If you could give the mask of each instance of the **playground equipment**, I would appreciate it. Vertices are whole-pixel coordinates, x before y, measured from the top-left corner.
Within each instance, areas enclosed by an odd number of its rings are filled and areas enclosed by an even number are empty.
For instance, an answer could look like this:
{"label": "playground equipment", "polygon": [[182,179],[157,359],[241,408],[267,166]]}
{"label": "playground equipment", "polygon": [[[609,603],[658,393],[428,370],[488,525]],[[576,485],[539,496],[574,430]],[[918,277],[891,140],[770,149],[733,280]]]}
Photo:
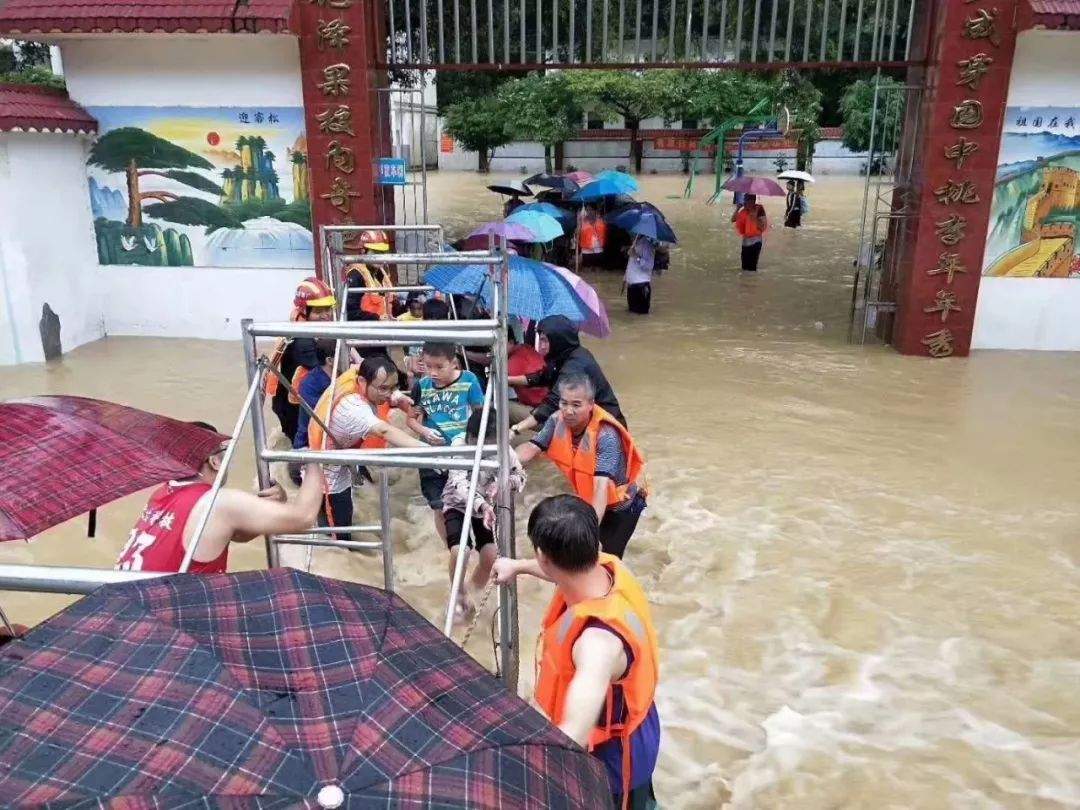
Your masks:
{"label": "playground equipment", "polygon": [[703,137],[692,155],[689,178],[684,191],[684,198],[689,199],[693,196],[698,166],[698,161],[709,148],[715,148],[714,166],[715,182],[714,192],[705,202],[710,205],[718,202],[724,182],[729,178],[724,171],[724,163],[726,159],[725,144],[730,133],[741,129],[732,176],[738,177],[743,175],[743,152],[745,141],[757,138],[766,138],[786,134],[790,120],[790,114],[786,106],[775,112],[768,99],[762,99],[747,114],[727,119]]}

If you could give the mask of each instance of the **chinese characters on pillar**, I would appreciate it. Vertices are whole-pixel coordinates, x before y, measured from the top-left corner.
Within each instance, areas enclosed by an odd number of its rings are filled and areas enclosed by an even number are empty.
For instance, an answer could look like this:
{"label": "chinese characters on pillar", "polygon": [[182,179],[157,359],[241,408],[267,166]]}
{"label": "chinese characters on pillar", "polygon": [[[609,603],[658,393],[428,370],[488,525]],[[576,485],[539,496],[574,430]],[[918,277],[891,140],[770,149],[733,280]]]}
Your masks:
{"label": "chinese characters on pillar", "polygon": [[955,284],[958,278],[967,277],[969,272],[965,256],[984,235],[968,231],[968,207],[989,201],[993,188],[981,188],[966,167],[966,160],[980,150],[984,136],[995,134],[986,131],[986,114],[981,96],[983,81],[994,62],[994,50],[1000,46],[999,9],[991,4],[995,0],[966,0],[961,30],[945,34],[969,41],[974,45],[973,50],[947,67],[943,79],[958,88],[964,88],[963,95],[952,108],[945,123],[956,136],[947,140],[940,158],[949,168],[944,181],[933,190],[936,210],[933,214],[934,234],[943,248],[936,265],[921,270],[936,283],[920,307],[933,325],[922,335],[921,343],[930,357],[949,357],[955,352],[955,336],[948,326],[954,313],[962,313],[956,317],[969,317],[974,310],[974,300],[967,300]]}

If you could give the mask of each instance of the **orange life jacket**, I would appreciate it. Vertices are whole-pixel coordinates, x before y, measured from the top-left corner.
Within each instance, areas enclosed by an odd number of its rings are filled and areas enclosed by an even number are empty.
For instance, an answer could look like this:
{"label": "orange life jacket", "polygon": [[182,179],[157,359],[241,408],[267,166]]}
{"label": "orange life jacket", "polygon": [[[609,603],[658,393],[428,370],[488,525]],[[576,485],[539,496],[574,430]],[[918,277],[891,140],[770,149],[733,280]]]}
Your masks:
{"label": "orange life jacket", "polygon": [[736,216],[735,225],[737,231],[743,238],[750,238],[760,236],[765,232],[765,228],[760,226],[759,221],[759,217],[763,212],[762,208],[759,204],[753,214],[745,208],[741,209]]}
{"label": "orange life jacket", "polygon": [[600,252],[604,249],[606,242],[607,229],[606,222],[600,217],[592,219],[584,219],[581,225],[579,239],[581,250],[587,252]]}
{"label": "orange life jacket", "polygon": [[[623,797],[628,797],[632,770],[630,737],[646,718],[653,704],[658,680],[658,642],[648,602],[641,585],[620,560],[612,555],[601,553],[599,561],[613,577],[613,587],[607,596],[582,602],[569,606],[560,591],[556,590],[542,622],[542,654],[535,690],[535,701],[555,725],[563,723],[566,694],[576,671],[573,659],[573,646],[590,622],[599,622],[619,636],[632,653],[633,660],[623,677],[609,686],[604,708],[588,742],[590,751],[611,739],[621,739],[623,755]],[[626,716],[618,719],[614,717],[615,686],[621,688]]]}
{"label": "orange life jacket", "polygon": [[[269,365],[280,371],[285,351],[290,341],[285,338],[279,338],[276,342],[269,359]],[[279,389],[279,380],[277,376],[271,372],[266,372],[264,379],[264,394],[268,397],[274,397]]]}
{"label": "orange life jacket", "polygon": [[594,492],[597,457],[597,443],[600,426],[605,423],[616,429],[619,434],[627,461],[627,484],[609,486],[608,507],[627,501],[639,491],[647,494],[644,459],[626,428],[600,406],[594,405],[591,419],[575,449],[573,442],[573,437],[562,416],[558,414],[554,435],[546,453],[548,457],[566,476],[577,495],[591,504]]}
{"label": "orange life jacket", "polygon": [[[332,412],[344,397],[352,395],[366,396],[366,381],[358,375],[358,370],[354,368],[345,372],[338,377],[335,384],[327,388],[320,398],[314,409],[315,414],[328,426],[332,426],[330,421]],[[309,423],[308,432],[308,447],[316,450],[335,449],[327,447],[325,431],[313,418]],[[388,444],[385,439],[377,436],[370,436],[352,446],[356,448],[373,449],[386,448]],[[391,407],[387,401],[378,407],[377,414],[380,419],[387,421]],[[333,446],[333,437],[330,442]],[[331,392],[333,396],[331,403]]]}
{"label": "orange life jacket", "polygon": [[[394,286],[387,272],[380,268],[377,273],[365,264],[355,263],[346,267],[345,276],[347,280],[349,275],[357,275],[363,283],[364,288],[372,289],[379,288],[388,288]],[[389,303],[387,294],[366,294],[361,297],[360,309],[375,315],[380,319],[388,318],[389,308]]]}
{"label": "orange life jacket", "polygon": [[292,379],[292,388],[288,394],[288,402],[293,405],[300,405],[299,389],[303,381],[310,373],[313,370],[301,365],[297,367]]}

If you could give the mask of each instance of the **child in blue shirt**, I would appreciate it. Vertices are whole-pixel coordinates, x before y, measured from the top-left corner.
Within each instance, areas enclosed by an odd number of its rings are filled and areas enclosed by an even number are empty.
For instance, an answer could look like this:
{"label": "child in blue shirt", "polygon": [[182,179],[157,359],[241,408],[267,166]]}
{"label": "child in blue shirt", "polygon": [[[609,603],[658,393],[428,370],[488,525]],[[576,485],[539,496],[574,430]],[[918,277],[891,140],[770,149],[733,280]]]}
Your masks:
{"label": "child in blue shirt", "polygon": [[[428,342],[423,345],[422,360],[427,373],[412,386],[411,397],[415,405],[415,410],[407,425],[424,441],[435,446],[448,445],[464,433],[472,412],[483,407],[484,393],[477,376],[461,369],[456,358],[456,347],[450,343]],[[442,513],[443,503],[442,498],[448,475],[447,470],[419,469],[419,475],[421,492],[433,511],[436,529],[441,539],[446,541],[446,531]]]}

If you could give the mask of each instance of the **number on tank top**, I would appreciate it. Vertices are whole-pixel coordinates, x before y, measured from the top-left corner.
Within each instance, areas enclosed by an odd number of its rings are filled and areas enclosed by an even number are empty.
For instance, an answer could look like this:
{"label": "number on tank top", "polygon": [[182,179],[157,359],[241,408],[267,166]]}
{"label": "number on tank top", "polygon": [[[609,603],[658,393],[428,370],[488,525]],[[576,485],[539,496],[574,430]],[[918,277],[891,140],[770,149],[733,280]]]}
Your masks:
{"label": "number on tank top", "polygon": [[156,538],[150,534],[133,530],[121,556],[122,561],[119,566],[119,570],[128,571],[141,571],[144,563],[143,552],[155,542]]}

